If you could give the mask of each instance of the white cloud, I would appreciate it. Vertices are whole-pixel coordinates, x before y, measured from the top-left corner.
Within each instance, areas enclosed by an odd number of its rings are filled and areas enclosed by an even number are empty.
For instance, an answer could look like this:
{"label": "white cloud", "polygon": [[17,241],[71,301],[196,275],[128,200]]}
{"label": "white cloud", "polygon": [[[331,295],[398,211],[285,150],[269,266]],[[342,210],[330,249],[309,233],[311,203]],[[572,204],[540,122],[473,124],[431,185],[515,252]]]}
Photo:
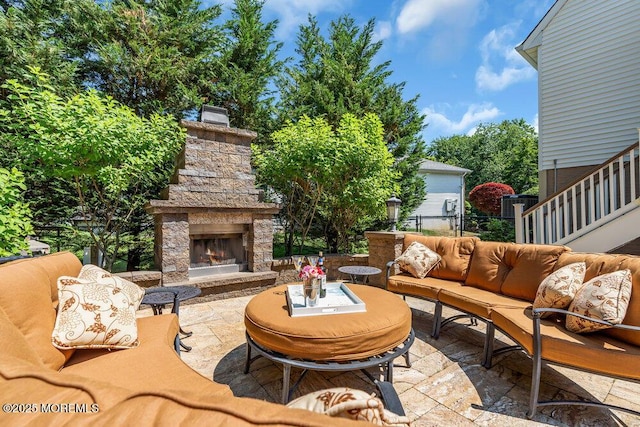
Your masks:
{"label": "white cloud", "polygon": [[518,42],[516,39],[516,33],[519,23],[514,23],[490,31],[483,39],[479,47],[482,63],[477,69],[475,78],[476,82],[476,87],[480,90],[499,91],[504,89],[512,84],[522,81],[533,79],[536,74],[535,69],[528,64],[514,49]]}
{"label": "white cloud", "polygon": [[404,34],[414,32],[428,27],[437,20],[447,24],[459,24],[465,20],[461,18],[474,16],[477,8],[480,2],[479,0],[408,0],[403,7],[398,16],[396,23],[399,33]]}
{"label": "white cloud", "polygon": [[433,106],[423,110],[423,114],[427,114],[426,121],[429,124],[428,129],[430,133],[436,132],[441,135],[450,135],[463,133],[472,135],[479,123],[491,120],[500,115],[501,111],[490,103],[485,103],[481,104],[473,104],[468,106],[467,110],[459,120],[449,119],[444,112],[439,112],[435,110]]}
{"label": "white cloud", "polygon": [[390,37],[392,33],[392,24],[388,21],[376,21],[375,32],[373,36],[374,41],[384,40]]}
{"label": "white cloud", "polygon": [[537,112],[531,124],[534,128],[536,133],[539,133],[539,115]]}
{"label": "white cloud", "polygon": [[264,3],[265,11],[267,9],[278,17],[279,23],[278,28],[279,36],[283,38],[290,37],[296,32],[297,28],[300,24],[306,23],[309,14],[316,16],[322,12],[334,12],[343,13],[349,8],[352,2],[351,0],[269,0]]}

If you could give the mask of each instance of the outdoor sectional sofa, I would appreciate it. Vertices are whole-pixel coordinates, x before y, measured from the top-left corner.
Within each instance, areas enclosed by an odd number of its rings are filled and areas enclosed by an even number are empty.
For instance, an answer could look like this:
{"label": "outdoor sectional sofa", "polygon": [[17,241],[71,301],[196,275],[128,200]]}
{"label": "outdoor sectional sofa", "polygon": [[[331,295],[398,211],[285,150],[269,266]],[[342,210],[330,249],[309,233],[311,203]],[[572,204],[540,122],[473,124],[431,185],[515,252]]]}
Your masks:
{"label": "outdoor sectional sofa", "polygon": [[207,425],[286,425],[323,427],[327,425],[360,426],[369,424],[325,415],[249,398],[234,397],[229,387],[202,376],[183,363],[174,348],[179,328],[177,315],[171,314],[137,318],[138,347],[118,350],[92,349],[60,350],[52,345],[52,336],[58,303],[57,279],[61,276],[76,276],[82,267],[76,255],[67,252],[16,261],[0,266],[0,395],[3,407],[0,417],[1,425]]}
{"label": "outdoor sectional sofa", "polygon": [[[598,374],[640,381],[640,256],[572,252],[568,247],[563,246],[485,242],[473,237],[437,237],[406,233],[403,239],[403,250],[416,241],[440,255],[441,261],[422,279],[397,270],[394,259],[387,264],[386,288],[395,293],[428,299],[435,302],[432,336],[437,339],[444,324],[468,315],[474,324],[479,319],[487,324],[482,364],[485,368],[491,368],[493,356],[514,349],[524,350],[533,360],[532,380],[528,416],[532,418],[538,406],[562,404],[578,404],[594,406],[607,406],[640,415],[637,409],[615,407],[598,402],[550,401],[539,401],[540,378],[543,360]],[[632,277],[632,289],[629,304],[622,324],[612,325],[601,331],[589,333],[573,333],[565,328],[564,316],[577,316],[567,310],[532,308],[539,285],[548,276],[564,266],[585,261],[586,267],[584,282],[606,273],[629,269]],[[494,334],[496,328],[508,335],[517,345],[494,350]],[[448,319],[442,319],[443,304],[463,313]],[[550,320],[541,318],[542,313],[562,314]]]}

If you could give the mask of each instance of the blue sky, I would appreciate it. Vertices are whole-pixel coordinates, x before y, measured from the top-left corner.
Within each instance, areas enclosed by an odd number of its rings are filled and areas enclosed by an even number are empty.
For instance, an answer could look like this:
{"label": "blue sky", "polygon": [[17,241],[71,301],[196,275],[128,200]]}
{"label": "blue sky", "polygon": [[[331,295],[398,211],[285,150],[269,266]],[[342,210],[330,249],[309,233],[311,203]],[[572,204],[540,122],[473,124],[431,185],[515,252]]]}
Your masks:
{"label": "blue sky", "polygon": [[[419,94],[418,106],[427,116],[428,126],[423,134],[427,144],[437,137],[471,133],[479,123],[489,123],[521,117],[537,128],[537,73],[513,48],[523,41],[552,5],[555,0],[267,0],[264,7],[264,20],[279,19],[277,38],[284,42],[283,56],[293,56],[299,25],[306,23],[308,14],[316,16],[323,30],[327,30],[329,22],[344,14],[349,14],[363,26],[371,17],[376,19],[376,35],[384,44],[378,58],[379,62],[391,60],[392,81],[405,82],[405,100]],[[228,6],[232,1],[224,0]]]}

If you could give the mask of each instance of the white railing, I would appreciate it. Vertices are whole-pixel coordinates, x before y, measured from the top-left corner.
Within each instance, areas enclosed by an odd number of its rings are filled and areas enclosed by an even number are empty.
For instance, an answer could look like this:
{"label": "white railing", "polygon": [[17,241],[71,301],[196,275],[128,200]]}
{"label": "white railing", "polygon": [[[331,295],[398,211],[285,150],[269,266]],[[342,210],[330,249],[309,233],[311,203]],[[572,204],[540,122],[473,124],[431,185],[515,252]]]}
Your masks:
{"label": "white railing", "polygon": [[572,184],[524,212],[522,210],[523,205],[515,205],[516,242],[521,243],[556,244],[566,244],[586,234],[617,217],[639,207],[640,185],[639,181],[640,173],[639,169],[640,145],[636,143],[605,163],[599,168],[577,180]]}

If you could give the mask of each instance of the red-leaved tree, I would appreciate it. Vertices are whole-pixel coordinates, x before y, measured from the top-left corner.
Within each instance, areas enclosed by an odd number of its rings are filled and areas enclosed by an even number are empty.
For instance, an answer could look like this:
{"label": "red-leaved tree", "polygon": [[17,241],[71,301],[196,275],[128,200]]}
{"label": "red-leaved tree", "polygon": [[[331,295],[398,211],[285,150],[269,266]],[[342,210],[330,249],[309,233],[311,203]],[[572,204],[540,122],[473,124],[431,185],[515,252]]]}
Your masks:
{"label": "red-leaved tree", "polygon": [[488,183],[480,184],[473,188],[469,194],[469,202],[478,210],[489,215],[500,215],[501,211],[501,200],[503,195],[511,195],[515,193],[511,186],[500,183],[490,182]]}

